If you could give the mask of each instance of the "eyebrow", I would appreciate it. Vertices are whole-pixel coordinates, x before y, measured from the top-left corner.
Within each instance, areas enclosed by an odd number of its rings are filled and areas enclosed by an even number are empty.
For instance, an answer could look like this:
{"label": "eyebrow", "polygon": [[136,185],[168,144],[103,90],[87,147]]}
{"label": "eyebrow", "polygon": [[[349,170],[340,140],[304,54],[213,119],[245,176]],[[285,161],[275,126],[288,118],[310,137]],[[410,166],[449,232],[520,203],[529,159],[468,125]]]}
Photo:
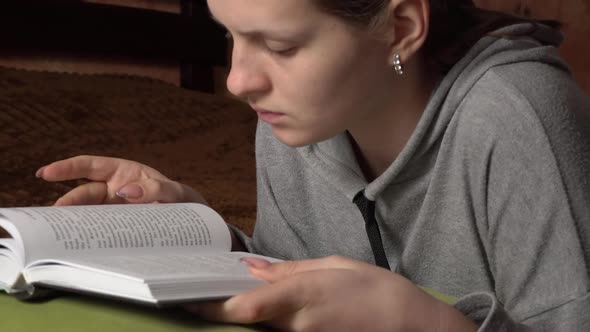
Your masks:
{"label": "eyebrow", "polygon": [[[254,37],[262,37],[267,36],[271,38],[285,39],[289,39],[284,35],[279,32],[269,31],[251,30],[253,31],[236,31],[240,34],[245,36]],[[226,26],[219,20],[217,19],[209,9],[209,15],[212,20],[219,25],[227,30],[228,30]]]}

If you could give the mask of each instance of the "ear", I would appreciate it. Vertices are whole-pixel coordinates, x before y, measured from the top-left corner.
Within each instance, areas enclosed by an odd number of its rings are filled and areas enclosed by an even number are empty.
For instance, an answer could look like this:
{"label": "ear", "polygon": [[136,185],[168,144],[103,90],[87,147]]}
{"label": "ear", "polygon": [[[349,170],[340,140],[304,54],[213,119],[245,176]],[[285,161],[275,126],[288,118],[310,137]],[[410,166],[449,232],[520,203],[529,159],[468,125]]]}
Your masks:
{"label": "ear", "polygon": [[430,14],[430,9],[429,0],[391,0],[388,8],[389,13],[385,28],[385,32],[388,39],[390,51],[389,54],[389,63],[395,54],[399,54],[403,63],[408,62],[420,49],[425,43],[428,33]]}

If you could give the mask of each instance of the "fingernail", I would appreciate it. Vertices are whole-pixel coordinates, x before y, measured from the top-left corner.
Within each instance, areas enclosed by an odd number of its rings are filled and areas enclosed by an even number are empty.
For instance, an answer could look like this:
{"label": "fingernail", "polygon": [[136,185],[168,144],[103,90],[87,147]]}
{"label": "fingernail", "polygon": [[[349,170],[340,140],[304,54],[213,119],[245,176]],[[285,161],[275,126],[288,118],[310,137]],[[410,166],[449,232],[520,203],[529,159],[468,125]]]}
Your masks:
{"label": "fingernail", "polygon": [[122,198],[129,199],[137,199],[142,197],[143,195],[143,190],[140,185],[133,184],[125,186],[118,191],[117,190],[116,195]]}
{"label": "fingernail", "polygon": [[246,264],[250,267],[258,268],[259,269],[263,269],[268,267],[272,264],[268,261],[263,259],[251,257],[243,257],[239,259],[241,260],[240,261]]}
{"label": "fingernail", "polygon": [[44,166],[40,168],[36,171],[35,175],[37,178],[41,178],[42,176],[43,170],[44,170],[46,166]]}

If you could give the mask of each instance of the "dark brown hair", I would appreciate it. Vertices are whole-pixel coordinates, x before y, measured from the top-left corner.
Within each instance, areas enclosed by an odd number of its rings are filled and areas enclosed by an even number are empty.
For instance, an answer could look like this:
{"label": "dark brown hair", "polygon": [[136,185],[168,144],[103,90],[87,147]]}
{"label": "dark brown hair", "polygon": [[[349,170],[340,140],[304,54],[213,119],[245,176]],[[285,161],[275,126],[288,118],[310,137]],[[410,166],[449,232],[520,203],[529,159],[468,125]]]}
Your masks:
{"label": "dark brown hair", "polygon": [[[556,28],[560,28],[560,23],[556,21],[536,21],[529,18],[511,15],[493,11],[485,10],[476,7],[472,0],[430,0],[430,26],[429,33],[423,48],[428,59],[443,72],[447,72],[469,49],[473,44],[486,35],[502,27],[519,23],[533,23],[533,29],[540,23]],[[320,9],[356,25],[369,28],[378,27],[383,18],[383,14],[390,0],[314,0]]]}

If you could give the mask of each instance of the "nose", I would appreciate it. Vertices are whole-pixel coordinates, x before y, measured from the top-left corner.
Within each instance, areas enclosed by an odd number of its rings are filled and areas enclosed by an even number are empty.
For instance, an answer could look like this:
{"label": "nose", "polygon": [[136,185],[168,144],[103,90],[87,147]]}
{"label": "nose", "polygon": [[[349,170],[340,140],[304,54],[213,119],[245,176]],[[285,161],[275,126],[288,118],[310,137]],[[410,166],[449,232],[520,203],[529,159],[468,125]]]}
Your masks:
{"label": "nose", "polygon": [[253,98],[265,93],[270,89],[270,81],[267,75],[263,69],[263,65],[258,61],[256,61],[254,54],[249,54],[236,48],[235,44],[232,53],[231,68],[226,83],[229,92],[242,99]]}

